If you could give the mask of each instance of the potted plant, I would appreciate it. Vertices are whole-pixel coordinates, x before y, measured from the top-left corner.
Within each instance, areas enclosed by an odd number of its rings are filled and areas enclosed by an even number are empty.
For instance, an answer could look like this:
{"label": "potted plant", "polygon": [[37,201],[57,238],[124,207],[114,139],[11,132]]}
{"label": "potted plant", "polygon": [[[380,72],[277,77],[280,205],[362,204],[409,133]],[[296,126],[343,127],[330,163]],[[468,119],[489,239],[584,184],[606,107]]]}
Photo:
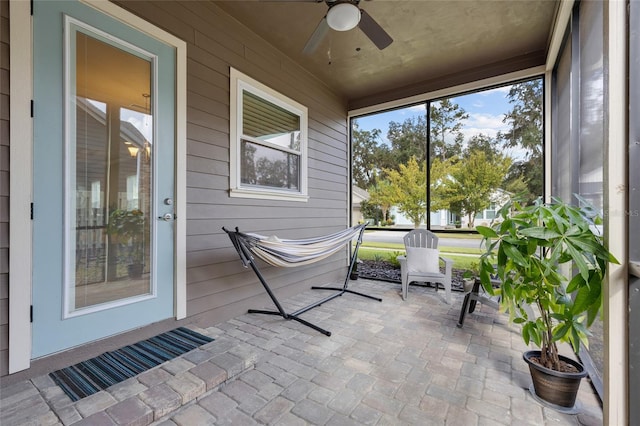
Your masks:
{"label": "potted plant", "polygon": [[469,269],[464,270],[462,274],[464,293],[468,293],[472,290],[475,283],[478,278],[478,272],[479,264],[474,262],[469,265]]}
{"label": "potted plant", "polygon": [[144,213],[138,209],[128,210],[116,209],[111,212],[107,226],[107,234],[117,236],[119,243],[127,245],[129,249],[128,263],[127,267],[130,278],[137,278],[141,276],[144,266],[144,226],[145,222]]}
{"label": "potted plant", "polygon": [[[496,273],[500,281],[501,308],[508,311],[512,322],[521,325],[522,338],[526,344],[534,343],[541,350],[525,352],[524,357],[529,366],[533,383],[532,393],[555,408],[570,410],[574,407],[579,384],[586,371],[580,363],[559,354],[557,343],[568,342],[577,355],[581,342],[588,347],[589,328],[598,315],[602,304],[602,285],[609,262],[619,263],[604,245],[597,228],[602,219],[585,200],[577,197],[582,207],[571,206],[557,199],[550,203],[539,201],[526,207],[516,202],[510,202],[500,209],[492,227],[477,226],[477,230],[484,238],[486,251],[480,258],[480,280],[486,291],[492,294],[491,276]],[[530,307],[538,308],[533,318]]]}

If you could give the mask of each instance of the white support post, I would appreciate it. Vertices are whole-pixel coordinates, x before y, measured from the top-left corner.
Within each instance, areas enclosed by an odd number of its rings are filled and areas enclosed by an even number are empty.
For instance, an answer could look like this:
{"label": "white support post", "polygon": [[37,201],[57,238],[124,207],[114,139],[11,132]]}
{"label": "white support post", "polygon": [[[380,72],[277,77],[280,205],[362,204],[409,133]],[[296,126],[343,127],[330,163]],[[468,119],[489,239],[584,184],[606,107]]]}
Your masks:
{"label": "white support post", "polygon": [[32,236],[31,217],[32,187],[32,142],[33,134],[31,112],[32,88],[32,38],[30,8],[30,3],[25,1],[11,1],[9,3],[10,13],[10,190],[9,219],[10,223],[9,244],[10,249],[9,264],[9,374],[30,368],[31,350],[31,331],[30,314],[32,285],[31,266],[32,262],[31,251]]}
{"label": "white support post", "polygon": [[628,286],[627,245],[628,235],[627,216],[628,142],[627,123],[628,109],[627,86],[627,39],[628,31],[626,15],[627,8],[626,1],[610,0],[605,3],[605,37],[604,58],[606,80],[605,84],[606,126],[604,154],[604,204],[606,208],[604,220],[605,238],[609,249],[622,264],[610,265],[604,292],[604,393],[603,410],[604,424],[615,425],[628,424],[629,419],[628,382]]}

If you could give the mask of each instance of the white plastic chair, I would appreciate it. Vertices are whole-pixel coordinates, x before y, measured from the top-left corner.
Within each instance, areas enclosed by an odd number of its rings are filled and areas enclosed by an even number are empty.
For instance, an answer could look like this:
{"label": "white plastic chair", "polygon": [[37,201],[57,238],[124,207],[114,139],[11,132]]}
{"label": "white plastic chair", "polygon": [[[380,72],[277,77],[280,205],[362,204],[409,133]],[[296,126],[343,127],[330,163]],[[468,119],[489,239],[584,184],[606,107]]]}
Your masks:
{"label": "white plastic chair", "polygon": [[[429,272],[410,270],[407,264],[407,257],[410,253],[407,249],[407,256],[397,256],[401,269],[402,299],[406,300],[408,291],[408,287],[411,282],[427,282],[434,283],[437,292],[439,283],[443,284],[445,291],[445,301],[450,304],[451,302],[451,281],[453,260],[441,257],[437,260],[444,263],[444,273],[441,272],[442,268],[438,268],[440,272]],[[412,248],[424,248],[437,249],[438,243],[438,237],[432,232],[422,229],[416,229],[407,233],[404,238],[405,249]],[[428,260],[424,259],[425,263]]]}

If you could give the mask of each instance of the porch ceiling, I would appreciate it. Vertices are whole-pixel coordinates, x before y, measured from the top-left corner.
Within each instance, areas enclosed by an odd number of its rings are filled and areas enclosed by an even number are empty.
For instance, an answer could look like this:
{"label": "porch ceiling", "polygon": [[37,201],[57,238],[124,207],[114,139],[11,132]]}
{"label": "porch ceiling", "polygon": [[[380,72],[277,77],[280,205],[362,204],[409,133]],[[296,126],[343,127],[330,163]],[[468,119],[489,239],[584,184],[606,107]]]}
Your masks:
{"label": "porch ceiling", "polygon": [[326,4],[306,0],[252,1],[214,1],[218,6],[308,70],[334,91],[347,99],[351,109],[362,107],[543,64],[546,54],[555,15],[559,2],[551,0],[477,0],[445,1],[369,0],[360,2],[360,7],[365,10],[384,28],[394,41],[390,46],[380,52],[359,28],[344,32],[330,31],[313,55],[304,55],[301,50],[327,11]]}

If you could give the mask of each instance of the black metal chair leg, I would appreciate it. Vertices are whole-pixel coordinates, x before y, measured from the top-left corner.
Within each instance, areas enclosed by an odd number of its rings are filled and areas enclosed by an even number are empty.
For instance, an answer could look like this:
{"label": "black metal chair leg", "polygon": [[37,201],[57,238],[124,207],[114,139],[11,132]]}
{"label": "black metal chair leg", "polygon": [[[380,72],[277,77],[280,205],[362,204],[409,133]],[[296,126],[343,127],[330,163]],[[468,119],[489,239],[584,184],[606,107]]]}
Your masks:
{"label": "black metal chair leg", "polygon": [[459,318],[457,325],[458,329],[463,327],[464,320],[469,302],[469,298],[470,300],[471,293],[467,293],[464,298]]}

